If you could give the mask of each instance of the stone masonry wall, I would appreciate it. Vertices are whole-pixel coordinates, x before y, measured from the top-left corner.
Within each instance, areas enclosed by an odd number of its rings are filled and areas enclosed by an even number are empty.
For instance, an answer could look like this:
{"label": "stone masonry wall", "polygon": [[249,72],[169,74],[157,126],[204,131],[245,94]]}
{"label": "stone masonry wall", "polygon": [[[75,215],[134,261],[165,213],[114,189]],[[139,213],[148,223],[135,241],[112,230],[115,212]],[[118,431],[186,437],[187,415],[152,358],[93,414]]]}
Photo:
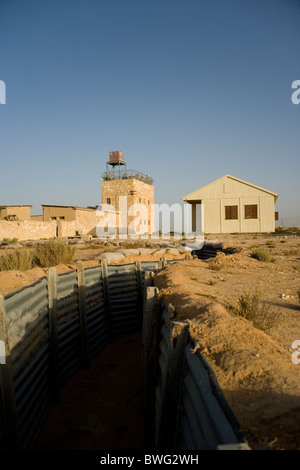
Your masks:
{"label": "stone masonry wall", "polygon": [[[123,208],[119,206],[119,200],[120,196],[127,196],[127,227],[132,224],[134,220],[139,220],[140,224],[137,226],[137,230],[141,232],[151,233],[153,230],[153,225],[154,221],[151,220],[151,207],[154,203],[154,186],[145,183],[134,178],[130,178],[128,179],[102,181],[102,204],[106,206],[108,197],[110,199],[111,205],[116,211],[120,211],[124,213]],[[139,213],[138,211],[134,211],[133,216],[130,212],[130,207],[134,204],[143,204],[143,213]]]}
{"label": "stone masonry wall", "polygon": [[56,221],[47,222],[24,220],[26,221],[6,221],[0,220],[0,240],[7,238],[16,238],[20,241],[32,240],[47,239],[56,238]]}

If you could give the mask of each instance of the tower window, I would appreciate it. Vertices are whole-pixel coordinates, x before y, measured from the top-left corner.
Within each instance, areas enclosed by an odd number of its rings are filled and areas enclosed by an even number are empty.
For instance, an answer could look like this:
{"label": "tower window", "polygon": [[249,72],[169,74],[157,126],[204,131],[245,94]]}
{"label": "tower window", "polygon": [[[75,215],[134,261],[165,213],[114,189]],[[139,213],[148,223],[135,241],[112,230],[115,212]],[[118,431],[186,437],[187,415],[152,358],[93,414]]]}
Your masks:
{"label": "tower window", "polygon": [[107,205],[110,205],[111,203],[111,198],[107,198],[106,201]]}

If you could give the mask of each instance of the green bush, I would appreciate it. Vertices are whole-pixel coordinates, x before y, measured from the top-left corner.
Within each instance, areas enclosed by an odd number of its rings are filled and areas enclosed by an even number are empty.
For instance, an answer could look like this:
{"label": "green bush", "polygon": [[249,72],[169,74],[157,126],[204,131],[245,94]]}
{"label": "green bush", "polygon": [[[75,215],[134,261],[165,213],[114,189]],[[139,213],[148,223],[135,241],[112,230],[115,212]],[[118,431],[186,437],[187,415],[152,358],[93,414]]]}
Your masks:
{"label": "green bush", "polygon": [[14,252],[6,254],[0,257],[0,271],[13,270],[18,270],[23,271],[33,268],[33,253],[25,248],[23,249],[15,250]]}
{"label": "green bush", "polygon": [[262,249],[258,248],[259,249],[253,249],[251,253],[251,257],[263,262],[274,262],[275,260],[271,255],[270,253]]}
{"label": "green bush", "polygon": [[40,267],[49,267],[54,266],[60,264],[67,264],[72,261],[76,251],[76,247],[64,244],[65,243],[57,242],[50,241],[36,247],[33,253],[33,260],[34,264]]}

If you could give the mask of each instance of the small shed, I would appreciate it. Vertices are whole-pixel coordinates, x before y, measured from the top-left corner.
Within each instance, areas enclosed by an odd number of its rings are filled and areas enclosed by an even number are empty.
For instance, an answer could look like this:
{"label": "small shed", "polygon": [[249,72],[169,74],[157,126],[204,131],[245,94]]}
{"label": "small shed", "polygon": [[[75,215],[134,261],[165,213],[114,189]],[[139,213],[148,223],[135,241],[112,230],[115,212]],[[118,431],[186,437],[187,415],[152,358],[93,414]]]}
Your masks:
{"label": "small shed", "polygon": [[0,219],[11,220],[11,221],[16,220],[30,220],[30,213],[32,206],[33,205],[3,205],[5,206],[0,206]]}
{"label": "small shed", "polygon": [[275,203],[278,197],[278,194],[228,174],[183,197],[182,200],[192,205],[192,227],[195,232],[196,224],[196,205],[201,204],[202,227],[203,233],[248,233],[271,232],[275,232]]}

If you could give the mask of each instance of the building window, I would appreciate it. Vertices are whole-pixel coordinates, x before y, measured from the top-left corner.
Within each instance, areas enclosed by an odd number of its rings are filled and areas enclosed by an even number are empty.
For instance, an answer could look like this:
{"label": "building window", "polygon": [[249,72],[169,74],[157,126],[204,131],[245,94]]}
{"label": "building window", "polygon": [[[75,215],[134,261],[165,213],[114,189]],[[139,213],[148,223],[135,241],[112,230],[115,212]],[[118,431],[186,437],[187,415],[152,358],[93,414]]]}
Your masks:
{"label": "building window", "polygon": [[139,203],[141,203],[141,198],[139,198]]}
{"label": "building window", "polygon": [[65,220],[65,217],[64,216],[60,216],[59,219],[61,220]]}
{"label": "building window", "polygon": [[148,200],[148,205],[150,205],[150,200]]}
{"label": "building window", "polygon": [[111,203],[111,198],[107,198],[106,201],[107,205],[110,205]]}
{"label": "building window", "polygon": [[236,205],[234,206],[225,206],[225,220],[234,220],[238,219],[238,206]]}
{"label": "building window", "polygon": [[51,217],[51,220],[56,220],[56,217]]}
{"label": "building window", "polygon": [[245,205],[245,219],[256,219],[258,218],[257,213],[258,215],[257,206],[258,205]]}

